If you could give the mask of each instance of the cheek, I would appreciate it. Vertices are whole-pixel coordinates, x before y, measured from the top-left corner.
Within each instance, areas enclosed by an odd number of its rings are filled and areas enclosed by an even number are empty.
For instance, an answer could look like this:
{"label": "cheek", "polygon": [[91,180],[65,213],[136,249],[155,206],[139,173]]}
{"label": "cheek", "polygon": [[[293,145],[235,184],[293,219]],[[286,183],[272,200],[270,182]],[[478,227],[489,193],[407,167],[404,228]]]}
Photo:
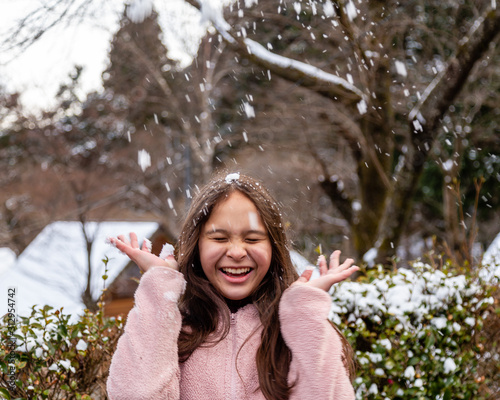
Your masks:
{"label": "cheek", "polygon": [[207,248],[203,246],[199,246],[200,256],[200,261],[202,269],[204,273],[207,278],[210,277],[210,272],[214,270],[213,269],[212,267],[211,269],[212,263],[210,260],[210,254]]}
{"label": "cheek", "polygon": [[258,263],[261,268],[265,268],[268,269],[270,265],[272,256],[272,249],[270,244],[254,249],[253,253],[252,257],[253,255],[254,260]]}
{"label": "cheek", "polygon": [[216,262],[220,256],[221,251],[219,247],[209,244],[211,243],[201,242],[199,244],[200,261],[202,266],[203,270],[213,267]]}

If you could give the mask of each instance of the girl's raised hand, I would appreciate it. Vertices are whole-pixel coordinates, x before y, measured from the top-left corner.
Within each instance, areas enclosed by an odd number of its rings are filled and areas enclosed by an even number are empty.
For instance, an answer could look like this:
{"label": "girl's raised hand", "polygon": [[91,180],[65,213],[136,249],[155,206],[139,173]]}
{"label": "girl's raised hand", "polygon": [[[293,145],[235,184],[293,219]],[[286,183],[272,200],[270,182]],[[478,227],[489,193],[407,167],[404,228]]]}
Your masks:
{"label": "girl's raised hand", "polygon": [[179,271],[178,264],[173,255],[169,255],[164,259],[152,254],[147,239],[143,240],[142,249],[139,246],[137,235],[132,232],[129,236],[130,240],[123,235],[120,235],[116,238],[108,238],[109,242],[129,257],[132,261],[136,263],[142,272],[145,272],[152,267],[157,266],[168,267]]}
{"label": "girl's raised hand", "polygon": [[292,285],[307,285],[329,291],[332,286],[333,285],[346,279],[360,268],[354,265],[354,260],[349,258],[345,260],[341,265],[340,262],[340,251],[334,251],[330,257],[330,264],[328,267],[326,259],[322,254],[319,258],[319,263],[320,277],[311,281],[310,279],[314,270],[310,269],[306,269],[297,280]]}

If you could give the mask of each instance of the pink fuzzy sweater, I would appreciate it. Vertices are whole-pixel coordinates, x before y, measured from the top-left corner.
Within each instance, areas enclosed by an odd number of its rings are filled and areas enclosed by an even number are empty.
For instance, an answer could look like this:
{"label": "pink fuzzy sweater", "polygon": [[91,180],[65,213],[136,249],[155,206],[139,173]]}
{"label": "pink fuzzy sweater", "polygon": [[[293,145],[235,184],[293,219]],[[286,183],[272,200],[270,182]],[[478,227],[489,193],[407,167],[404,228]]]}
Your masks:
{"label": "pink fuzzy sweater", "polygon": [[[232,314],[229,335],[214,346],[198,348],[185,363],[178,364],[177,341],[181,326],[181,316],[176,303],[185,286],[183,274],[168,268],[155,267],[143,275],[135,296],[135,305],[129,314],[127,323],[112,360],[107,388],[111,400],[266,400],[260,390],[255,358],[262,329],[256,308],[251,303]],[[342,347],[339,336],[327,321],[331,300],[329,294],[319,289],[296,284],[285,291],[280,302],[279,316],[283,336],[292,353],[289,377],[289,382],[296,382],[289,400],[351,400],[355,397],[353,389],[341,359]]]}

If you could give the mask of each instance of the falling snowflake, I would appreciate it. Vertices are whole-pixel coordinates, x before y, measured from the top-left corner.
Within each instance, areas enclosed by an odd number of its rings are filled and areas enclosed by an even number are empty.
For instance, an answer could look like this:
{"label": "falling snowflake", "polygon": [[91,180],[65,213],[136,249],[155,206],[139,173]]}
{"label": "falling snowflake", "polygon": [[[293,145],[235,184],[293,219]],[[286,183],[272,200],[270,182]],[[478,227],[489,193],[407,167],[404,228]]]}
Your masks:
{"label": "falling snowflake", "polygon": [[335,10],[333,4],[330,0],[327,0],[323,6],[323,11],[326,17],[332,17],[336,15]]}
{"label": "falling snowflake", "polygon": [[407,72],[406,67],[404,63],[400,61],[395,61],[396,72],[400,75],[404,77],[408,76],[407,75]]}
{"label": "falling snowflake", "polygon": [[357,11],[356,7],[352,1],[349,1],[345,7],[346,11],[346,13],[350,21],[353,21],[357,16]]}
{"label": "falling snowflake", "polygon": [[253,106],[246,102],[243,102],[244,111],[248,119],[249,118],[254,118],[255,116],[255,111],[253,107]]}
{"label": "falling snowflake", "polygon": [[365,114],[367,111],[367,105],[365,101],[366,100],[361,100],[357,105],[358,110],[361,115]]}
{"label": "falling snowflake", "polygon": [[138,163],[142,170],[144,172],[147,168],[151,166],[151,157],[149,153],[145,150],[143,149],[138,151]]}

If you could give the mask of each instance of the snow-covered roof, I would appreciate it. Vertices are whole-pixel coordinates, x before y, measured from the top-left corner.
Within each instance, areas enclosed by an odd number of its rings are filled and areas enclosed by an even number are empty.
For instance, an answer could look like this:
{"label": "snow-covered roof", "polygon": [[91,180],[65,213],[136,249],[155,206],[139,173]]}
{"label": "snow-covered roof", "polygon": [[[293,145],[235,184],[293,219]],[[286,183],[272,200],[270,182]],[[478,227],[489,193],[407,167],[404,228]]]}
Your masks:
{"label": "snow-covered roof", "polygon": [[16,260],[16,255],[14,251],[9,248],[0,248],[0,277],[8,270],[12,267]]}
{"label": "snow-covered roof", "polygon": [[483,255],[482,264],[483,262],[483,267],[480,273],[481,278],[487,280],[491,280],[495,277],[500,281],[500,232],[492,242]]}
{"label": "snow-covered roof", "polygon": [[[16,305],[18,314],[22,316],[29,315],[34,304],[41,306],[49,305],[55,308],[64,307],[65,314],[80,314],[85,308],[80,297],[86,285],[86,272],[87,252],[81,223],[74,221],[59,221],[46,226],[43,230],[8,269],[1,274],[0,291],[5,297],[9,287],[17,287]],[[87,222],[85,226],[88,236],[94,239],[91,254],[92,277],[91,286],[93,297],[98,298],[103,287],[104,264],[102,259],[109,257],[107,287],[129,262],[128,258],[106,242],[107,237],[136,232],[141,242],[143,238],[149,238],[158,228],[158,224],[154,222]],[[0,316],[7,314],[7,301],[0,302]]]}
{"label": "snow-covered roof", "polygon": [[[291,260],[298,274],[301,275],[307,267],[310,267],[314,265],[309,261],[309,260],[304,257],[298,252],[294,250],[291,250],[290,253]],[[320,276],[318,267],[313,272],[312,277],[311,275],[311,280],[318,278]]]}

